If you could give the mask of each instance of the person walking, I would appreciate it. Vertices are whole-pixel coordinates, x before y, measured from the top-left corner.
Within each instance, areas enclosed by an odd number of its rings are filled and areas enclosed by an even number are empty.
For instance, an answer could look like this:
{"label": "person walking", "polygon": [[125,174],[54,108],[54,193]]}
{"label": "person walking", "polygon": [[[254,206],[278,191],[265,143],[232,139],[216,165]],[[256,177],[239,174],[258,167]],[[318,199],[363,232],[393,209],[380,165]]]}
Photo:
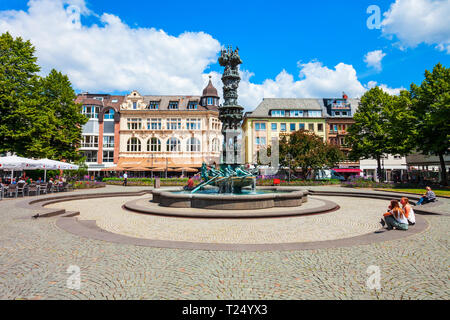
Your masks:
{"label": "person walking", "polygon": [[124,179],[123,186],[127,186],[127,182],[128,176],[126,171],[123,176]]}

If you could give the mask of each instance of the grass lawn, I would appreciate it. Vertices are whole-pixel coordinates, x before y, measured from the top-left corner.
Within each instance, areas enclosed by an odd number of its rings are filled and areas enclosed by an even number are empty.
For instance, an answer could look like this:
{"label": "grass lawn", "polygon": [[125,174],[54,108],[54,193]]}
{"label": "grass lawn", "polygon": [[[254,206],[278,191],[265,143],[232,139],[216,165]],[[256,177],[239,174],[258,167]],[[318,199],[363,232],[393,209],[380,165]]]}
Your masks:
{"label": "grass lawn", "polygon": [[[423,189],[405,188],[398,188],[392,189],[378,188],[375,190],[390,191],[399,192],[412,193],[421,195],[425,193],[427,191]],[[436,196],[443,196],[450,197],[450,189],[432,189]]]}

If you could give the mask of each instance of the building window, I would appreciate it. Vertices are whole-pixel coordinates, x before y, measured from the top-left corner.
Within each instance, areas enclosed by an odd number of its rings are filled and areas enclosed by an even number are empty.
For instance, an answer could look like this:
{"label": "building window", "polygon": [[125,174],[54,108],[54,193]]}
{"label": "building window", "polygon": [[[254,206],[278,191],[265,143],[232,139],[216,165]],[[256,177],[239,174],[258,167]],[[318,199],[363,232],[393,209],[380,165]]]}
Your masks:
{"label": "building window", "polygon": [[271,123],[271,130],[273,131],[277,131],[278,127],[277,129],[277,123]]}
{"label": "building window", "polygon": [[135,137],[133,137],[129,139],[127,143],[127,151],[130,152],[140,152],[141,150],[141,143],[139,139]]}
{"label": "building window", "polygon": [[299,130],[304,130],[305,128],[305,124],[303,123],[299,123]]}
{"label": "building window", "polygon": [[310,111],[312,110],[308,111],[308,117],[321,117],[322,115],[321,111]]}
{"label": "building window", "polygon": [[286,123],[281,123],[280,126],[280,131],[285,132],[286,130]]}
{"label": "building window", "polygon": [[133,102],[133,109],[137,109],[137,102]]}
{"label": "building window", "polygon": [[274,117],[284,117],[285,115],[285,110],[271,110],[271,116]]}
{"label": "building window", "polygon": [[342,136],[340,139],[340,145],[343,146],[345,145],[345,140]]}
{"label": "building window", "polygon": [[159,102],[157,101],[150,101],[149,105],[149,109],[154,110],[160,109],[159,108]]}
{"label": "building window", "polygon": [[314,123],[309,123],[308,126],[308,130],[313,132],[314,130]]}
{"label": "building window", "polygon": [[112,99],[111,102],[113,103],[117,103],[118,101],[118,99]]}
{"label": "building window", "polygon": [[318,132],[323,132],[323,124],[319,123],[318,126]]}
{"label": "building window", "polygon": [[255,130],[258,131],[265,131],[266,129],[266,124],[264,123],[255,123]]}
{"label": "building window", "polygon": [[104,119],[107,120],[113,120],[114,118],[114,111],[113,109],[109,109],[108,111],[104,113]]}
{"label": "building window", "polygon": [[296,124],[295,123],[291,123],[290,126],[290,131],[295,131],[296,129]]}
{"label": "building window", "polygon": [[198,107],[198,102],[194,101],[194,103],[192,100],[190,103],[189,101],[188,108],[190,110],[196,110]]}
{"label": "building window", "polygon": [[114,148],[114,136],[104,136],[103,139],[103,148]]}
{"label": "building window", "polygon": [[110,163],[114,162],[114,151],[103,151],[103,162]]}
{"label": "building window", "polygon": [[173,137],[168,140],[167,141],[167,150],[170,152],[179,152],[181,151],[180,144],[180,140],[176,138]]}
{"label": "building window", "polygon": [[192,137],[188,139],[187,144],[187,152],[199,152],[201,151],[201,147],[200,142],[197,138]]}
{"label": "building window", "polygon": [[212,98],[207,98],[207,105],[213,105],[214,100],[213,102],[214,99]]}
{"label": "building window", "polygon": [[138,118],[128,118],[127,121],[127,126],[129,130],[138,130],[142,129],[142,119]]}
{"label": "building window", "polygon": [[303,111],[301,110],[291,110],[290,113],[290,117],[303,117]]}
{"label": "building window", "polygon": [[338,125],[334,124],[336,125],[333,125],[334,132],[338,132]]}
{"label": "building window", "polygon": [[90,163],[97,163],[97,151],[84,151],[83,154],[86,158],[85,162]]}
{"label": "building window", "polygon": [[264,137],[256,137],[256,145],[259,146],[266,146],[266,138]]}
{"label": "building window", "polygon": [[170,100],[168,109],[171,110],[177,110],[178,108],[178,101],[171,101]]}
{"label": "building window", "polygon": [[215,138],[212,141],[212,150],[213,152],[217,152],[221,151],[219,149],[220,146],[219,143],[219,139]]}
{"label": "building window", "polygon": [[187,119],[186,122],[187,130],[201,130],[201,119]]}
{"label": "building window", "polygon": [[147,143],[147,151],[150,152],[161,152],[161,143],[159,139],[154,137],[154,138],[149,139]]}
{"label": "building window", "polygon": [[174,118],[170,119],[167,119],[167,129],[170,130],[181,130],[181,118]]}
{"label": "building window", "polygon": [[333,112],[335,113],[335,116],[340,116],[340,112],[338,111]]}
{"label": "building window", "polygon": [[83,106],[82,109],[82,113],[90,119],[98,119],[99,107],[93,106]]}
{"label": "building window", "polygon": [[342,115],[345,116],[349,115],[348,114],[347,111],[342,111]]}
{"label": "building window", "polygon": [[98,136],[83,136],[83,139],[81,145],[82,148],[98,148]]}
{"label": "building window", "polygon": [[150,130],[161,130],[162,128],[162,121],[161,119],[153,118],[151,119],[147,119],[147,129]]}

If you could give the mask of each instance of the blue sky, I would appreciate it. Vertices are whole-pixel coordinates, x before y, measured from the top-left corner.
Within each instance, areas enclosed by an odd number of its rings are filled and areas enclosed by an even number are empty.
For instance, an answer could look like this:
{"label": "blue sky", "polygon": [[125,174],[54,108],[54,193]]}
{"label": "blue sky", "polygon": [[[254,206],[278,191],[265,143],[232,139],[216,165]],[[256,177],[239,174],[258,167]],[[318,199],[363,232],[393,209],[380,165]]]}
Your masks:
{"label": "blue sky", "polygon": [[[448,67],[450,63],[448,22],[435,22],[428,26],[417,20],[424,16],[437,20],[440,14],[448,13],[448,1],[434,0],[386,0],[258,1],[160,1],[52,0],[61,3],[61,9],[67,9],[67,5],[77,5],[81,10],[79,34],[84,31],[89,38],[88,29],[104,27],[105,22],[100,19],[106,13],[120,19],[121,28],[103,31],[95,43],[100,43],[105,48],[94,55],[108,55],[118,72],[140,79],[140,83],[121,80],[106,83],[90,74],[91,79],[83,79],[77,70],[84,70],[84,64],[81,57],[68,58],[70,49],[64,44],[53,43],[55,47],[61,46],[61,52],[56,52],[51,43],[45,41],[43,35],[47,33],[53,38],[64,37],[65,29],[52,34],[59,24],[56,16],[52,26],[45,26],[46,21],[42,21],[37,27],[25,27],[20,14],[7,14],[5,10],[21,10],[29,14],[34,22],[40,18],[29,13],[28,1],[16,0],[0,0],[0,31],[8,30],[14,34],[29,38],[36,45],[41,64],[46,72],[53,66],[68,74],[78,91],[86,89],[97,91],[126,92],[135,88],[151,93],[173,94],[197,90],[203,86],[207,75],[212,74],[215,84],[219,87],[221,67],[216,62],[219,47],[230,44],[239,46],[244,65],[240,68],[252,75],[241,89],[244,101],[251,105],[264,96],[291,96],[340,94],[348,86],[351,95],[357,96],[376,82],[392,92],[399,88],[408,88],[411,82],[421,83],[425,69],[431,69],[438,61]],[[141,29],[150,34],[152,28],[163,31],[174,40],[174,44],[167,44],[165,39],[151,41],[153,46],[132,47],[136,51],[146,50],[150,57],[160,40],[162,51],[148,61],[140,51],[136,60],[139,66],[148,66],[131,72],[123,57],[111,57],[124,49],[120,43],[127,43],[133,39],[132,30]],[[365,11],[372,4],[378,5],[381,10],[382,17],[388,23],[381,29],[369,29],[366,24],[369,14]],[[367,53],[381,50],[382,58],[378,67],[363,60]],[[29,6],[44,10],[48,7],[49,15],[55,12],[47,0],[33,0]],[[202,62],[196,67],[180,64],[190,52]],[[179,45],[184,45],[183,53],[178,52],[176,41],[188,31],[196,36],[186,42],[181,40]],[[340,82],[339,77],[350,77],[354,68],[356,79],[342,81],[342,85],[333,85],[329,81]],[[166,79],[144,85],[146,77]],[[194,48],[196,43],[205,48],[205,54]],[[335,67],[339,64],[352,67],[339,71]],[[153,70],[150,61],[157,61],[158,71]],[[167,67],[162,67],[166,62],[162,57],[171,55],[179,55],[167,59]],[[188,75],[180,70],[184,68],[195,75]],[[68,32],[67,37],[78,38],[73,34]],[[126,56],[135,57],[134,53],[130,51]],[[93,58],[86,52],[86,60]],[[84,48],[91,45],[84,41]],[[147,36],[141,35],[144,43]],[[382,16],[389,11],[390,16]],[[397,8],[390,8],[395,3]],[[413,29],[420,27],[420,32]],[[102,78],[109,77],[106,73]]]}

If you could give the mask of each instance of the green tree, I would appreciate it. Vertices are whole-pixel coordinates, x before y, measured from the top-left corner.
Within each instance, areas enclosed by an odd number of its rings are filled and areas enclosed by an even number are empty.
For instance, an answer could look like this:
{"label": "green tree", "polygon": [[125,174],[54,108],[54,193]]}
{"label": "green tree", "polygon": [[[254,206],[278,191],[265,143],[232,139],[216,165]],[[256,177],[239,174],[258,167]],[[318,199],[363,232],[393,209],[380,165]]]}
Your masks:
{"label": "green tree", "polygon": [[291,168],[301,168],[302,179],[306,179],[312,171],[321,169],[325,167],[332,167],[344,159],[344,154],[335,146],[331,146],[324,142],[322,138],[306,130],[300,130],[290,134],[289,139],[284,136],[280,141],[279,146],[280,165],[287,167],[291,170]]}
{"label": "green tree", "polygon": [[14,39],[8,32],[0,36],[0,152],[14,151],[20,156],[59,159],[71,161],[81,160],[81,156],[77,150],[81,141],[82,125],[87,122],[87,118],[81,114],[81,106],[74,103],[76,96],[68,77],[55,70],[51,71],[48,76],[43,78],[38,76],[39,67],[34,56],[34,48],[29,41],[24,42],[21,38]]}
{"label": "green tree", "polygon": [[23,41],[21,37],[14,39],[9,33],[5,33],[0,36],[0,152],[14,151],[22,155],[27,149],[30,135],[29,131],[32,125],[32,120],[29,118],[30,112],[28,111],[37,105],[36,85],[38,81],[37,73],[40,69],[36,63],[37,59],[34,55],[35,49],[29,41]]}
{"label": "green tree", "polygon": [[450,147],[450,68],[446,68],[439,63],[431,71],[425,70],[425,78],[419,87],[413,83],[410,88],[412,104],[412,109],[415,115],[416,145],[417,150],[427,155],[437,155],[440,161],[442,184],[448,185],[447,173],[444,159],[444,155],[449,151]]}
{"label": "green tree", "polygon": [[[39,140],[43,140],[45,145],[45,149],[48,150],[47,154],[55,158],[64,159],[71,161],[79,161],[82,157],[77,149],[79,147],[82,136],[82,125],[88,121],[87,117],[81,114],[81,105],[75,103],[76,95],[67,76],[53,69],[47,77],[41,79],[40,83],[42,107],[47,115],[44,119],[39,119],[41,125],[47,124],[49,130],[43,130],[44,138],[34,135],[35,139],[35,144],[39,144]],[[36,152],[40,151],[37,148]]]}
{"label": "green tree", "polygon": [[374,87],[365,93],[362,97],[357,111],[354,115],[354,119],[355,123],[350,126],[346,139],[351,149],[349,157],[356,160],[363,159],[376,159],[377,163],[377,172],[379,180],[383,180],[383,176],[381,166],[381,159],[384,154],[392,152],[394,148],[389,143],[390,139],[388,134],[389,130],[388,116],[386,116],[393,107],[395,99],[390,95],[378,87]]}

